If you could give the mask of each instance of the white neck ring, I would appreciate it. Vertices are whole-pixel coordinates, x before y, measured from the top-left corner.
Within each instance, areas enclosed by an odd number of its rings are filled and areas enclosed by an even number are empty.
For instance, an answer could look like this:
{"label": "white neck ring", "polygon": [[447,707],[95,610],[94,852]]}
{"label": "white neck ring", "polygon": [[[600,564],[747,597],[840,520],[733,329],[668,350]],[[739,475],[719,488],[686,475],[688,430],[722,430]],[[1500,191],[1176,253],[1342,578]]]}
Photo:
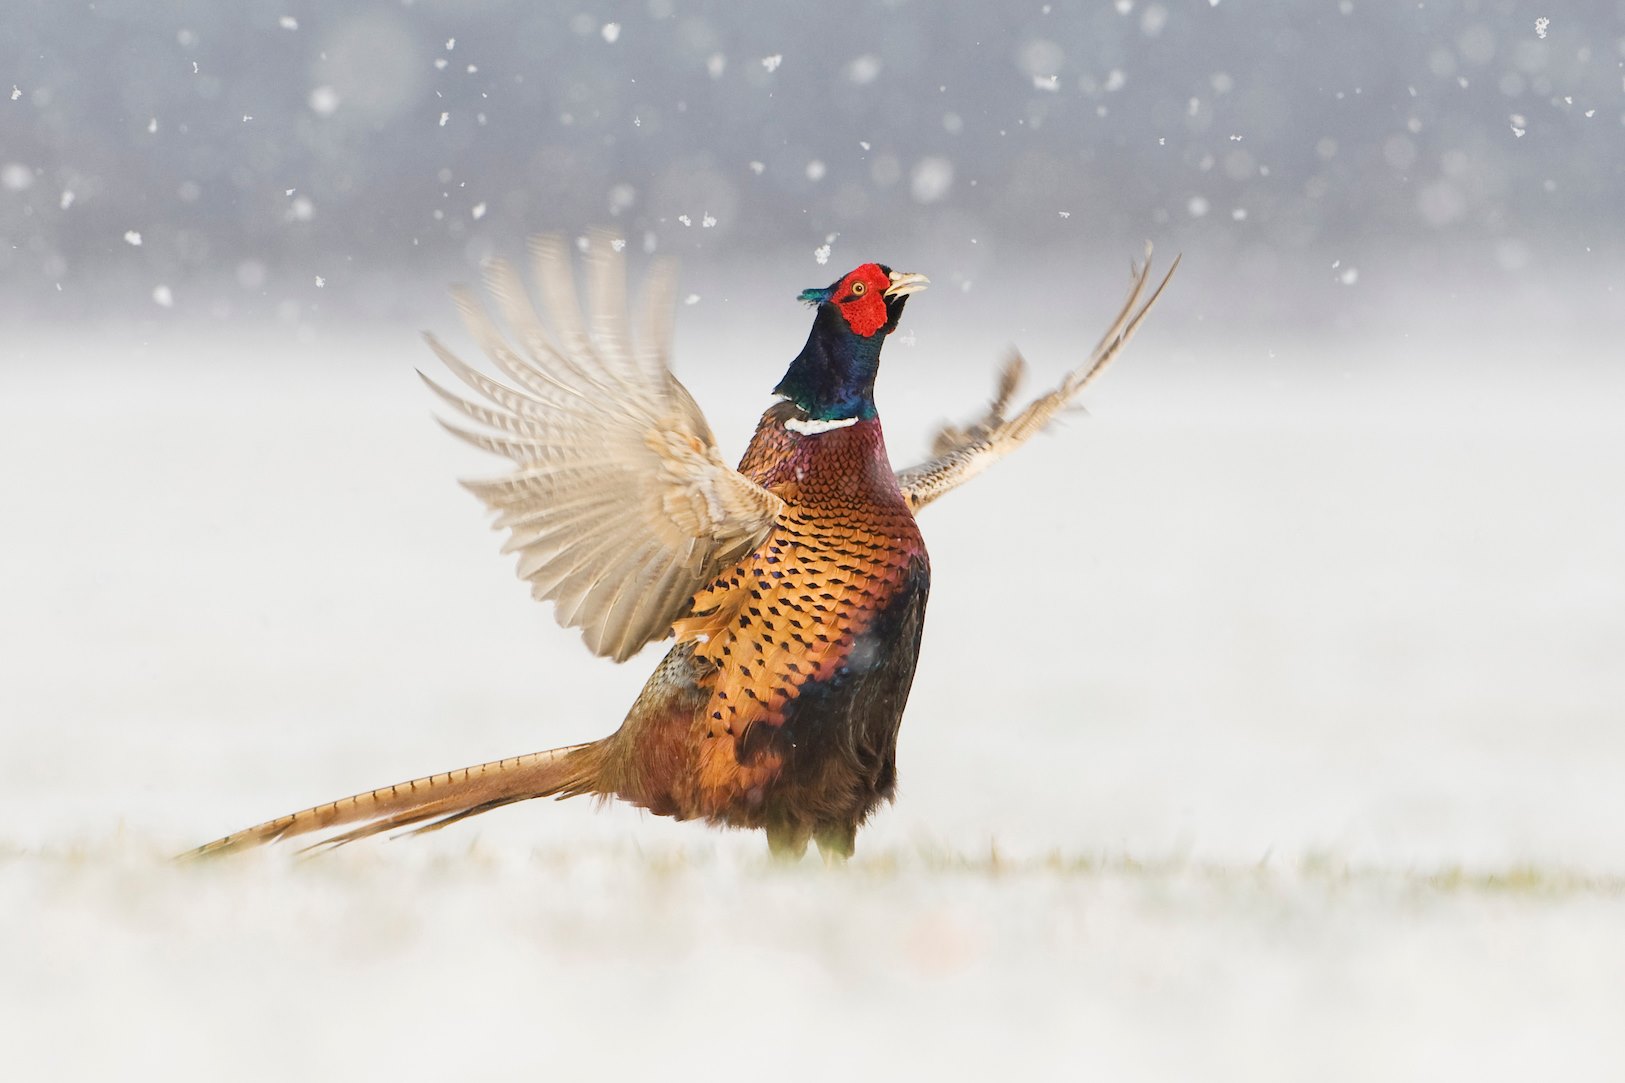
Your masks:
{"label": "white neck ring", "polygon": [[790,418],[784,422],[786,429],[806,435],[816,435],[833,430],[852,426],[860,420],[857,416],[840,419],[826,420]]}

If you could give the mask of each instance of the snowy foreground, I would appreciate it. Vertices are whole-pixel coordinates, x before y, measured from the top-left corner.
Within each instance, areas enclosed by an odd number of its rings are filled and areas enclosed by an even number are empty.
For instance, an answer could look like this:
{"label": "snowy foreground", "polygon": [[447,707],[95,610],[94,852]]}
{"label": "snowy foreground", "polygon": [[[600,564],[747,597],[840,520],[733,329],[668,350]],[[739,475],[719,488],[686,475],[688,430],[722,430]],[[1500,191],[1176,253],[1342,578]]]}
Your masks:
{"label": "snowy foreground", "polygon": [[254,858],[230,868],[171,869],[115,843],[71,855],[5,858],[7,1016],[14,1078],[539,1078],[591,1069],[598,1078],[709,1078],[771,1065],[773,1078],[1065,1078],[1081,1068],[1115,1079],[1437,1079],[1474,1067],[1478,1078],[1599,1078],[1625,1054],[1621,889],[1557,880],[1500,880],[1308,869],[989,861],[988,856],[873,855],[837,876],[812,867],[780,872],[729,847],[637,845],[499,849],[465,841],[434,855],[405,845],[300,865]]}
{"label": "snowy foreground", "polygon": [[[8,347],[0,374],[0,914],[0,1006],[8,1079],[131,1079],[726,1077],[1058,1078],[1085,1070],[1102,1079],[1612,1078],[1625,1059],[1625,616],[1624,377],[1602,371],[1607,349],[1523,369],[1515,342],[1500,361],[1409,341],[1230,357],[1148,333],[1076,420],[924,515],[936,576],[921,672],[903,729],[900,801],[864,832],[851,869],[770,868],[761,841],[579,803],[520,805],[424,840],[367,845],[305,862],[284,849],[200,868],[170,864],[166,855],[259,819],[379,783],[601,735],[616,726],[657,652],[618,668],[595,660],[528,598],[454,477],[491,466],[437,432],[410,367],[430,360],[407,333],[362,328],[305,342],[271,327],[169,334],[111,330]],[[994,355],[954,348],[926,326],[890,352],[880,391],[896,461],[912,459],[932,421],[982,400]],[[718,368],[682,372],[736,451],[795,337],[761,363],[731,341],[682,345]],[[1025,341],[1042,380],[1067,358]]]}

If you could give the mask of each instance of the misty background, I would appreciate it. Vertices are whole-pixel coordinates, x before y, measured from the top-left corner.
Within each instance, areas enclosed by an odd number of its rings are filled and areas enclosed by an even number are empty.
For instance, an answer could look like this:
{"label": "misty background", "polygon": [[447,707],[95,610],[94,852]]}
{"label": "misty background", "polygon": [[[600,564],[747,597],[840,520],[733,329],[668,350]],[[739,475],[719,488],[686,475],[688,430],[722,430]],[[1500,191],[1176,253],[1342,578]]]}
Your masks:
{"label": "misty background", "polygon": [[[1625,5],[1620,0],[801,4],[8,0],[0,11],[0,921],[0,992],[18,1078],[505,1077],[579,1070],[685,1078],[723,1063],[769,1063],[786,1080],[886,1070],[911,1076],[1296,1079],[1614,1077],[1625,1055],[1625,664]],[[935,424],[979,411],[1004,351],[1021,347],[1037,393],[1085,357],[1118,305],[1145,242],[1183,266],[1135,341],[1065,421],[921,516],[934,567],[930,619],[899,746],[900,798],[861,832],[852,869],[769,870],[760,838],[583,802],[528,802],[410,842],[379,842],[302,863],[284,848],[199,870],[167,856],[249,823],[376,785],[609,733],[661,651],[611,666],[531,600],[458,478],[503,468],[442,433],[414,367],[439,375],[419,331],[476,360],[445,290],[538,232],[623,231],[636,281],[651,251],[681,261],[674,367],[735,455],[809,326],[795,295],[870,259],[931,276],[887,346],[877,394],[894,463],[922,457]]]}
{"label": "misty background", "polygon": [[1118,265],[1145,240],[1191,255],[1184,303],[1164,321],[1226,312],[1317,330],[1369,319],[1401,299],[1460,309],[1464,293],[1501,299],[1478,308],[1552,322],[1618,309],[1619,210],[1625,197],[1625,6],[1613,0],[1540,6],[1513,2],[951,4],[833,2],[804,6],[649,1],[626,4],[187,2],[13,0],[0,27],[6,69],[0,102],[0,305],[10,314],[135,316],[160,322],[273,315],[288,321],[419,312],[421,287],[440,284],[531,233],[607,224],[694,267],[791,269],[816,282],[869,257],[928,268],[939,282],[973,286],[1037,263]]}

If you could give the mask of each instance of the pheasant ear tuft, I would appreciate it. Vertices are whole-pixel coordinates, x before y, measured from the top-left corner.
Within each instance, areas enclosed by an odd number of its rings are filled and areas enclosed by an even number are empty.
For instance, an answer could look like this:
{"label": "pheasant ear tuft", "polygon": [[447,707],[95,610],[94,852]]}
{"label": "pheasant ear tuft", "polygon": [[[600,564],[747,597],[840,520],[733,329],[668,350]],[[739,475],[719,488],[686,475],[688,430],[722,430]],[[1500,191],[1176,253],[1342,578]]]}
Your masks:
{"label": "pheasant ear tuft", "polygon": [[833,288],[809,288],[803,290],[798,296],[798,300],[808,305],[815,306],[830,300],[833,294]]}

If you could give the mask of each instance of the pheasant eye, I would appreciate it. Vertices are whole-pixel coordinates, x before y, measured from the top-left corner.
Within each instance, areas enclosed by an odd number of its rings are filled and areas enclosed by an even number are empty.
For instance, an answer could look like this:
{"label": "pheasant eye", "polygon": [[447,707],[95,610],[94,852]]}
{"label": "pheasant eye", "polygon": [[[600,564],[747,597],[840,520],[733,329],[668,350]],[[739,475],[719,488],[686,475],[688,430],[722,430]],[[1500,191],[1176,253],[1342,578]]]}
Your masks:
{"label": "pheasant eye", "polygon": [[854,296],[862,295],[866,290],[866,283],[859,281],[852,285],[851,291]]}

